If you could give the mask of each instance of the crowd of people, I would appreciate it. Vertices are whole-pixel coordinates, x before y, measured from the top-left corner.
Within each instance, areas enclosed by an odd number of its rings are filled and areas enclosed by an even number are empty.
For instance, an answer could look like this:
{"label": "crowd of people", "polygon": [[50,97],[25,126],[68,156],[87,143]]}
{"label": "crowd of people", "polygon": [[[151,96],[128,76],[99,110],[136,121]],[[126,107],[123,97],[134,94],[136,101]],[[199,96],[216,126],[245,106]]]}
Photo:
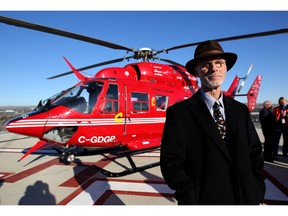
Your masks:
{"label": "crowd of people", "polygon": [[283,135],[283,147],[280,152],[284,157],[288,157],[288,108],[287,101],[285,97],[279,97],[278,102],[279,106],[272,108],[272,102],[268,100],[263,103],[263,107],[259,113],[259,117],[264,138],[264,149],[263,156],[265,161],[274,162],[272,161],[276,160],[279,152],[279,144],[281,136]]}

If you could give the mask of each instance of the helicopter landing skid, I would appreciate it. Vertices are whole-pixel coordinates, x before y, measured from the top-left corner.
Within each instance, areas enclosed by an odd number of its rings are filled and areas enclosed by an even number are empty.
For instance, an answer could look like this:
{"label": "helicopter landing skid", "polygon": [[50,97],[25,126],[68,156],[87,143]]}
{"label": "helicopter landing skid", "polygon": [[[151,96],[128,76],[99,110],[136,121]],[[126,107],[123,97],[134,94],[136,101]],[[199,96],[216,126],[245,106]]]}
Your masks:
{"label": "helicopter landing skid", "polygon": [[[124,145],[119,145],[114,147],[108,148],[104,148],[90,151],[86,150],[79,151],[76,147],[72,147],[59,149],[55,147],[54,148],[60,155],[59,161],[64,164],[68,165],[71,163],[76,161],[76,156],[91,156],[100,154],[106,158],[106,160],[109,160],[124,168],[124,170],[119,172],[112,172],[97,166],[98,165],[91,165],[103,174],[108,177],[119,177],[143,171],[147,169],[155,167],[160,165],[160,161],[137,167],[131,156],[139,154],[153,151],[159,149],[159,147],[154,147],[138,150],[128,150]],[[129,163],[130,167],[128,167],[115,160],[120,158],[127,158]],[[114,157],[109,157],[104,154],[114,155]]]}
{"label": "helicopter landing skid", "polygon": [[129,163],[131,166],[131,168],[125,167],[125,169],[124,171],[116,172],[112,172],[102,168],[95,165],[92,166],[94,167],[103,174],[108,177],[120,177],[131,174],[138,172],[144,171],[144,170],[155,167],[161,164],[159,163],[161,162],[156,162],[145,165],[138,167],[136,165],[131,157],[132,156],[126,156],[127,160],[128,158]]}
{"label": "helicopter landing skid", "polygon": [[75,146],[73,146],[66,148],[62,148],[60,149],[56,147],[54,147],[52,148],[60,154],[59,162],[64,164],[67,165],[68,165],[76,160],[76,156],[89,156],[93,155],[106,154],[110,152],[117,152],[121,150],[127,150],[127,148],[125,146],[119,145],[114,147],[108,148],[100,148],[95,150],[91,150],[83,149],[81,150]]}

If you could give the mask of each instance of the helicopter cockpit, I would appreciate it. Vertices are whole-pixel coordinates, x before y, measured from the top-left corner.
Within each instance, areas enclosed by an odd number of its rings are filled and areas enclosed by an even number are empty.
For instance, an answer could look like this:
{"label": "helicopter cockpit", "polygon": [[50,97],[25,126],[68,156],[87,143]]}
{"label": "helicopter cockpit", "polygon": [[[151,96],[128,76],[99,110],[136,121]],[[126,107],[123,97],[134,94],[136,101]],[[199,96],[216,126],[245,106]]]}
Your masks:
{"label": "helicopter cockpit", "polygon": [[40,110],[44,108],[46,109],[50,109],[60,105],[64,106],[82,113],[91,113],[97,101],[98,97],[98,96],[102,90],[104,83],[99,81],[89,82],[85,84],[81,83],[78,84],[71,88],[69,88],[43,101],[40,101],[36,109]]}

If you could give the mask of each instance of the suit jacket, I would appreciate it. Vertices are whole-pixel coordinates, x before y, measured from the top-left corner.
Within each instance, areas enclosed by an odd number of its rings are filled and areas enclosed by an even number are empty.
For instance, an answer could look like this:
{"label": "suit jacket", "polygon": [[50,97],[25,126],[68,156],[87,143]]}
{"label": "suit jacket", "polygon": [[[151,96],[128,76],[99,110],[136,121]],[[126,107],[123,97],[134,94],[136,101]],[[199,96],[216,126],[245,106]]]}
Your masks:
{"label": "suit jacket", "polygon": [[223,100],[225,111],[227,125],[230,136],[230,145],[234,147],[230,149],[230,154],[221,138],[215,122],[202,98],[200,91],[188,99],[177,103],[167,109],[166,116],[166,120],[162,137],[160,159],[160,166],[163,177],[169,187],[175,191],[175,197],[179,204],[256,204],[263,202],[265,191],[265,185],[264,178],[262,174],[264,163],[262,156],[262,146],[246,105],[236,101],[224,95]]}

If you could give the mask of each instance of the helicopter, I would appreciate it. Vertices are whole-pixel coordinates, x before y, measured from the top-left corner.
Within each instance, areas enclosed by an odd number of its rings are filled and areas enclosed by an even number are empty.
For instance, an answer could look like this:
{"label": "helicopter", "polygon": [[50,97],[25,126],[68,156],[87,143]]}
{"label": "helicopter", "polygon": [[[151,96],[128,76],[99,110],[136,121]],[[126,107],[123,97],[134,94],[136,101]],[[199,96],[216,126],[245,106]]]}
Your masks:
{"label": "helicopter", "polygon": [[[132,156],[138,154],[159,150],[161,146],[162,131],[164,126],[167,108],[172,105],[193,95],[199,88],[197,78],[186,71],[185,66],[168,59],[160,58],[159,54],[175,50],[198,45],[202,41],[193,43],[176,46],[158,51],[148,48],[142,48],[137,50],[113,43],[49,27],[1,16],[0,22],[7,24],[78,40],[114,49],[122,50],[133,53],[132,55],[103,62],[76,69],[64,56],[64,59],[70,68],[70,71],[47,78],[53,79],[73,73],[80,80],[77,84],[58,93],[45,100],[41,100],[35,109],[30,112],[9,120],[5,124],[6,130],[13,133],[39,138],[38,142],[27,151],[19,160],[23,159],[30,154],[42,149],[52,147],[60,154],[59,161],[67,165],[74,162],[78,156],[113,154],[110,160],[126,157],[131,167],[119,172],[113,172],[96,166],[93,166],[107,176],[116,177],[134,173],[157,166],[159,162],[138,166],[134,162]],[[238,94],[252,68],[252,64],[244,78],[235,77],[230,87],[224,94],[230,97],[241,96],[247,96],[249,110],[254,110],[261,82],[262,76],[257,76],[247,94]],[[287,33],[288,29],[281,29],[272,31],[215,39],[219,42]],[[142,60],[119,67],[110,67],[99,70],[93,77],[85,76],[80,72],[85,70],[123,61],[128,59]],[[153,63],[154,59],[168,63],[169,64]]]}

